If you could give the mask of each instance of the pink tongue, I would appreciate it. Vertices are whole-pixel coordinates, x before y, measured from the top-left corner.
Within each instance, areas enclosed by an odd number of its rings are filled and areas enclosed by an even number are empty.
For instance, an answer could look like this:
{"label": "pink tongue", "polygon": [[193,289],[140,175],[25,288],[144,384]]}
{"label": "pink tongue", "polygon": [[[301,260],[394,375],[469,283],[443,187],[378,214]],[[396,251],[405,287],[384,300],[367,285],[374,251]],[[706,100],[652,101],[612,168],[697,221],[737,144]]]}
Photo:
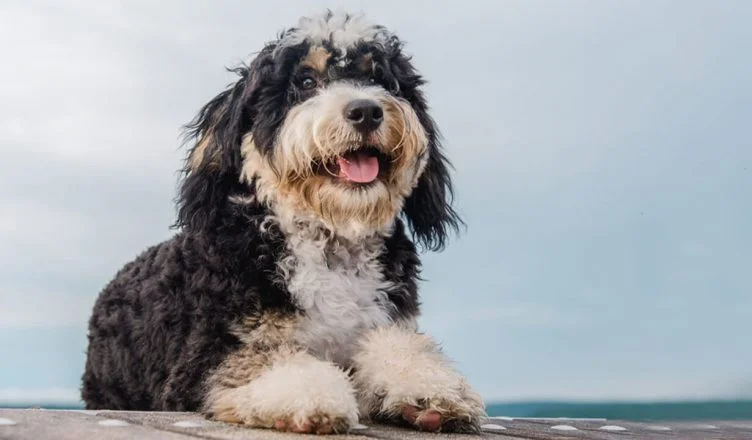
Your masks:
{"label": "pink tongue", "polygon": [[341,172],[341,176],[352,182],[363,183],[369,183],[375,180],[379,171],[379,165],[377,157],[369,156],[362,153],[351,153],[338,158],[338,163]]}

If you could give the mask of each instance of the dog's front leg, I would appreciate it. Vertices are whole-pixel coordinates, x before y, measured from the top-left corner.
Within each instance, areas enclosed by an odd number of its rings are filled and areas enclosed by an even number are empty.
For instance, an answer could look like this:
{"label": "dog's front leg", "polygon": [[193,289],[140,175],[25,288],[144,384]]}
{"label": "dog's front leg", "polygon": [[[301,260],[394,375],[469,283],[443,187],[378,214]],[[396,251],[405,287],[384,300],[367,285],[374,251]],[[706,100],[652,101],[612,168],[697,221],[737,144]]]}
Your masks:
{"label": "dog's front leg", "polygon": [[207,381],[208,392],[205,404],[205,412],[217,420],[248,425],[252,427],[269,428],[286,431],[326,434],[346,432],[358,422],[358,409],[353,387],[347,374],[333,363],[320,360],[303,350],[294,341],[292,320],[277,316],[268,316],[253,322],[253,330],[242,335],[243,346],[229,356]]}
{"label": "dog's front leg", "polygon": [[409,328],[397,325],[373,330],[365,335],[353,360],[355,369],[354,377],[361,413],[377,420],[401,424],[408,424],[423,430],[449,432],[479,432],[481,418],[486,415],[482,398],[474,392],[432,339]]}

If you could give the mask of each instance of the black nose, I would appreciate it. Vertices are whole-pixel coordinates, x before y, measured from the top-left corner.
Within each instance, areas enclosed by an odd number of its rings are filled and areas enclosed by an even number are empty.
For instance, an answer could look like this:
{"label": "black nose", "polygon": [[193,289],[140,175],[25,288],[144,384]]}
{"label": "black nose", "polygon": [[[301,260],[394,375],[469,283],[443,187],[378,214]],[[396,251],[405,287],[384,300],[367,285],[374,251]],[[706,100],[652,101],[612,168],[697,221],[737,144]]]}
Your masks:
{"label": "black nose", "polygon": [[376,130],[383,120],[383,111],[377,102],[366,99],[359,99],[350,102],[346,107],[344,111],[345,117],[348,121],[357,130],[363,133],[367,133]]}

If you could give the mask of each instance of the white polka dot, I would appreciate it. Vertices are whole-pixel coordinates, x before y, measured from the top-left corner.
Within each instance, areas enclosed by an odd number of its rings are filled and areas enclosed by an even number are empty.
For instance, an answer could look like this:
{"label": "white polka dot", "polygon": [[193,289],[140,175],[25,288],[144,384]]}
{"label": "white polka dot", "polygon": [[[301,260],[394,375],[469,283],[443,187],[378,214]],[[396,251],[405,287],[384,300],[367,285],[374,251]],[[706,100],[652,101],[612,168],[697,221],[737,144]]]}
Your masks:
{"label": "white polka dot", "polygon": [[574,431],[578,430],[578,429],[572,426],[568,425],[556,425],[551,427],[552,430],[569,431]]}
{"label": "white polka dot", "polygon": [[113,419],[106,419],[108,420],[103,420],[98,422],[99,425],[104,426],[113,427],[117,427],[128,426],[129,424],[130,423],[121,420]]}
{"label": "white polka dot", "polygon": [[673,429],[671,428],[666,426],[662,426],[655,425],[651,426],[646,427],[646,429],[654,431],[670,431]]}
{"label": "white polka dot", "polygon": [[693,426],[697,429],[718,429],[718,427],[714,425],[710,424],[698,424]]}
{"label": "white polka dot", "polygon": [[494,417],[489,417],[489,419],[496,420],[510,421],[514,421],[516,419],[512,417],[502,416],[492,416]]}
{"label": "white polka dot", "polygon": [[7,426],[16,425],[16,422],[12,420],[5,418],[0,418],[0,426]]}
{"label": "white polka dot", "polygon": [[481,425],[481,429],[491,431],[500,431],[505,430],[507,429],[503,426],[494,424],[483,424],[485,425]]}
{"label": "white polka dot", "polygon": [[625,431],[628,429],[623,427],[614,425],[605,425],[607,426],[603,426],[600,428],[599,429],[606,431]]}
{"label": "white polka dot", "polygon": [[357,423],[359,424],[354,425],[351,429],[356,430],[364,430],[368,429],[368,426],[361,424]]}
{"label": "white polka dot", "polygon": [[185,421],[180,421],[173,423],[174,426],[186,428],[193,428],[200,427],[204,426],[204,423],[199,421],[193,421],[187,420]]}

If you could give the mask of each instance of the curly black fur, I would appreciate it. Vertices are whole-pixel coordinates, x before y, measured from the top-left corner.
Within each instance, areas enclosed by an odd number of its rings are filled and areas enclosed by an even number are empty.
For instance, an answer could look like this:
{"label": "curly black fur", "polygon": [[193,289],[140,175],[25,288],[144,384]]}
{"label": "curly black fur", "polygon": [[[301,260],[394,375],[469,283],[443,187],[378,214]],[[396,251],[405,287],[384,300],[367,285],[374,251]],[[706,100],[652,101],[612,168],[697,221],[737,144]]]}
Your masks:
{"label": "curly black fur", "polygon": [[[238,207],[237,211],[228,214],[212,235],[180,233],[171,239],[148,249],[119,272],[97,299],[89,325],[89,346],[82,395],[88,409],[100,409],[193,411],[200,408],[205,391],[203,385],[208,375],[240,342],[230,330],[245,317],[264,311],[276,310],[285,313],[294,313],[296,308],[287,292],[279,286],[275,265],[283,251],[284,237],[276,228],[259,230],[266,214],[262,207]],[[385,277],[398,283],[399,288],[389,293],[389,297],[397,306],[398,313],[409,317],[418,312],[416,277],[420,267],[414,246],[399,227],[388,241],[382,259],[385,263]]]}
{"label": "curly black fur", "polygon": [[[264,223],[270,209],[258,203],[230,204],[229,196],[253,197],[255,186],[239,180],[241,164],[240,144],[243,136],[251,131],[258,148],[265,154],[273,154],[274,139],[288,109],[307,98],[292,87],[298,59],[309,50],[306,43],[276,51],[275,42],[265,47],[249,65],[234,69],[240,79],[203,107],[188,129],[192,139],[211,137],[198,167],[187,166],[179,189],[177,225],[181,230],[172,238],[148,249],[120,270],[98,297],[89,324],[89,345],[81,395],[87,407],[132,410],[198,410],[204,401],[206,377],[241,343],[230,330],[245,317],[271,310],[283,313],[299,313],[277,270],[277,263],[285,251],[286,236],[273,224]],[[447,161],[440,148],[439,135],[419,87],[423,84],[395,37],[384,47],[367,47],[377,58],[379,84],[409,102],[419,115],[430,140],[428,165],[412,195],[407,199],[402,213],[416,242],[430,249],[441,249],[450,231],[462,223],[450,205],[451,187]],[[416,317],[419,308],[417,286],[420,263],[416,248],[399,220],[393,234],[386,238],[381,260],[384,277],[396,286],[387,294],[400,318]],[[364,42],[355,52],[366,48]],[[344,69],[340,76],[349,77]]]}

